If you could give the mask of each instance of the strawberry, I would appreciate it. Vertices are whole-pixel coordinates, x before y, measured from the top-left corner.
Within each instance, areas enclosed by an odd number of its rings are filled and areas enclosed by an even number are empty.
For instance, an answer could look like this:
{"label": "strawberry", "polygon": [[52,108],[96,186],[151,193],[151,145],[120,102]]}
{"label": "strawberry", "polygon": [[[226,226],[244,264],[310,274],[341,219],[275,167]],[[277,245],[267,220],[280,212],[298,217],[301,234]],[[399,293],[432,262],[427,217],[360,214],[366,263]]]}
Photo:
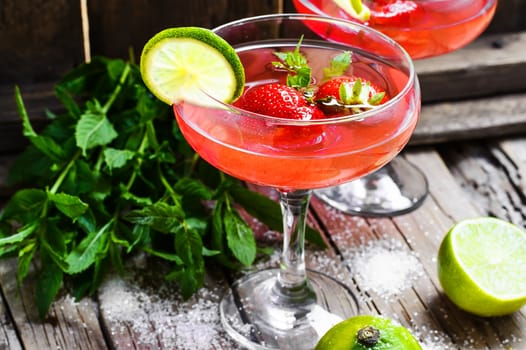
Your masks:
{"label": "strawberry", "polygon": [[314,100],[320,107],[326,115],[334,116],[346,114],[352,114],[361,112],[376,105],[382,104],[388,100],[386,93],[381,88],[370,82],[354,76],[340,76],[329,80],[321,85],[316,92],[314,96]]}
{"label": "strawberry", "polygon": [[[277,148],[300,149],[306,147],[316,146],[324,141],[324,135],[325,127],[321,125],[310,125],[306,126],[288,125],[277,126],[273,139],[273,146]],[[304,120],[313,120],[322,119],[326,117],[322,110],[315,105],[307,105],[296,108],[296,112],[301,116],[299,119]]]}
{"label": "strawberry", "polygon": [[[321,119],[325,117],[321,109],[312,104],[308,104],[307,99],[300,92],[295,89],[279,83],[271,83],[254,87],[247,90],[241,98],[234,103],[238,107],[253,112],[270,116],[282,118],[302,120],[308,120]],[[279,125],[275,125],[272,145],[277,148],[297,149],[302,147],[315,145],[323,140],[322,134],[324,130],[322,126],[315,125],[311,126]]]}
{"label": "strawberry", "polygon": [[409,27],[416,17],[420,16],[422,10],[416,1],[408,0],[374,0],[370,7],[371,15],[370,13],[369,23],[373,26]]}
{"label": "strawberry", "polygon": [[310,115],[299,108],[307,106],[307,102],[305,98],[300,92],[293,88],[279,83],[271,83],[256,86],[247,90],[241,99],[236,102],[236,106],[252,112],[280,118],[297,119],[302,119]]}

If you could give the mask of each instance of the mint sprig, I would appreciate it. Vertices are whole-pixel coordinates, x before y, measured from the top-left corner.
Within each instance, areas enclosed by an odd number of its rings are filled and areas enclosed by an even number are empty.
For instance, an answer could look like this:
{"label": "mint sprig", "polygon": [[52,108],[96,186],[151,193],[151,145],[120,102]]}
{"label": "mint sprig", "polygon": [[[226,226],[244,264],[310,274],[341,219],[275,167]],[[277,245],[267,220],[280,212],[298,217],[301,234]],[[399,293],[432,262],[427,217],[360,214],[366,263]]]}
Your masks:
{"label": "mint sprig", "polygon": [[303,88],[307,88],[311,83],[311,78],[312,72],[305,56],[300,51],[301,44],[303,40],[303,35],[299,40],[294,50],[285,52],[274,52],[274,55],[278,57],[281,60],[272,62],[274,68],[284,70],[288,72],[287,79],[287,86],[300,90]]}
{"label": "mint sprig", "polygon": [[[9,182],[22,188],[12,195],[0,215],[0,257],[18,257],[17,282],[23,283],[33,262],[38,267],[35,298],[40,316],[44,319],[51,304],[61,289],[67,287],[76,298],[95,293],[104,277],[112,269],[124,273],[126,257],[141,251],[171,264],[171,272],[165,277],[179,282],[183,296],[188,297],[203,285],[206,265],[209,261],[234,269],[252,264],[263,248],[257,247],[252,230],[239,213],[237,208],[246,206],[246,211],[272,229],[282,230],[279,205],[263,195],[248,190],[238,181],[225,175],[201,160],[181,136],[170,107],[153,97],[144,85],[137,66],[133,63],[96,56],[91,62],[80,66],[68,73],[55,87],[56,96],[63,103],[64,111],[59,114],[48,111],[49,123],[43,131],[37,133],[32,126],[19,88],[15,87],[15,96],[24,132],[30,143],[9,171]],[[309,236],[314,243],[325,245],[318,232],[310,229]]]}
{"label": "mint sprig", "polygon": [[350,51],[346,51],[337,55],[331,59],[329,67],[325,67],[323,70],[323,76],[324,80],[329,80],[332,78],[344,75],[350,66],[352,62],[352,56]]}

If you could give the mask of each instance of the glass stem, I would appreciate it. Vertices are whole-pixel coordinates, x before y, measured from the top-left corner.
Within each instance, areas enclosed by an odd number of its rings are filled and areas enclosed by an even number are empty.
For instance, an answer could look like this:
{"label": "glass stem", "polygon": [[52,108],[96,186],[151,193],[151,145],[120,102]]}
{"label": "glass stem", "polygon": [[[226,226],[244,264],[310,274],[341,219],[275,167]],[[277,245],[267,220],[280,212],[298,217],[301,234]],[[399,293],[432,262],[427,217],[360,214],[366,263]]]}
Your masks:
{"label": "glass stem", "polygon": [[305,261],[305,229],[307,213],[312,190],[297,190],[289,192],[280,191],[280,204],[283,217],[283,250],[280,264],[280,268],[275,288],[275,291],[281,298],[294,299],[301,303],[312,297],[313,294],[307,280]]}

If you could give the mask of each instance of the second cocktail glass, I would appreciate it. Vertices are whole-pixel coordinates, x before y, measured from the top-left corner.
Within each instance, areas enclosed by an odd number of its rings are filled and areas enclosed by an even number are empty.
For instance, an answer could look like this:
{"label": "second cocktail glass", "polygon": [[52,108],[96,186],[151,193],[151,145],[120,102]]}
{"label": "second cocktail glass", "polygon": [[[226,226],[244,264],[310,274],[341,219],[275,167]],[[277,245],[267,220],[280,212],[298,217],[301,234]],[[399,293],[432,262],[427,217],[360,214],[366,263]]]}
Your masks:
{"label": "second cocktail glass", "polygon": [[[292,0],[298,12],[346,19],[370,26],[393,38],[405,48],[413,59],[419,59],[437,56],[459,49],[477,38],[492,20],[497,4],[496,0],[363,0],[363,4],[371,8],[371,16],[366,20],[360,20],[344,10],[341,4],[348,3],[351,7],[351,0]],[[424,200],[428,192],[428,184],[425,175],[416,167],[403,158],[398,157],[384,167],[369,175],[343,185],[317,190],[316,195],[332,206],[344,212],[365,215],[391,215],[402,214],[417,208]]]}
{"label": "second cocktail glass", "polygon": [[323,68],[331,57],[346,51],[352,52],[352,74],[370,80],[384,89],[391,98],[381,106],[356,114],[316,120],[287,119],[252,113],[234,106],[217,102],[218,108],[204,107],[182,102],[174,105],[175,115],[183,135],[200,156],[214,166],[232,176],[247,182],[275,188],[278,192],[283,215],[283,249],[279,268],[253,272],[234,282],[229,293],[225,296],[220,305],[221,319],[228,334],[245,347],[252,349],[312,349],[330,325],[359,313],[356,300],[346,285],[324,273],[307,270],[305,262],[304,237],[307,210],[312,189],[336,185],[359,178],[386,164],[404,147],[416,125],[420,110],[420,93],[412,61],[405,51],[393,40],[370,28],[346,21],[316,16],[293,14],[279,14],[243,19],[218,27],[213,31],[232,45],[240,57],[245,69],[247,87],[283,79],[283,73],[272,68],[271,62],[276,60],[274,52],[293,51],[302,37],[301,50],[311,65],[314,80],[319,79]]}

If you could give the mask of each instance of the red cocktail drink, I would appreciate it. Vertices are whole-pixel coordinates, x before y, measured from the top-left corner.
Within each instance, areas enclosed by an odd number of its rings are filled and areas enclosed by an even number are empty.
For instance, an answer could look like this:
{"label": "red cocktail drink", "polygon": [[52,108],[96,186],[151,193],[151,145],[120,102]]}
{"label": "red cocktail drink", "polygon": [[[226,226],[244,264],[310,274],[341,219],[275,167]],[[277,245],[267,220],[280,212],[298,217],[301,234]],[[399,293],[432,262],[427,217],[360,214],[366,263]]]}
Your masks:
{"label": "red cocktail drink", "polygon": [[461,48],[472,41],[481,34],[491,21],[497,6],[497,0],[418,0],[413,2],[418,6],[416,11],[405,18],[397,19],[392,16],[390,21],[385,19],[374,20],[375,0],[364,1],[364,4],[369,6],[373,12],[368,20],[361,21],[353,17],[345,11],[333,0],[292,0],[298,12],[330,16],[359,22],[377,29],[395,40],[403,46],[414,59],[437,56]]}
{"label": "red cocktail drink", "polygon": [[[407,142],[416,124],[419,111],[419,102],[416,98],[415,86],[407,86],[413,77],[409,73],[357,49],[353,53],[352,74],[368,80],[381,87],[390,96],[398,96],[394,102],[379,106],[375,110],[352,116],[304,121],[269,117],[247,112],[232,106],[224,109],[209,109],[184,103],[174,106],[180,128],[185,137],[200,156],[214,166],[235,177],[253,183],[287,190],[320,188],[349,181],[375,170],[393,158]],[[237,51],[244,65],[248,86],[272,82],[283,82],[286,77],[286,73],[272,69],[270,63],[276,60],[273,52],[293,50],[297,42],[275,43],[238,47]],[[301,50],[312,64],[314,80],[321,80],[323,66],[345,48],[337,45],[309,45],[305,42]]]}

